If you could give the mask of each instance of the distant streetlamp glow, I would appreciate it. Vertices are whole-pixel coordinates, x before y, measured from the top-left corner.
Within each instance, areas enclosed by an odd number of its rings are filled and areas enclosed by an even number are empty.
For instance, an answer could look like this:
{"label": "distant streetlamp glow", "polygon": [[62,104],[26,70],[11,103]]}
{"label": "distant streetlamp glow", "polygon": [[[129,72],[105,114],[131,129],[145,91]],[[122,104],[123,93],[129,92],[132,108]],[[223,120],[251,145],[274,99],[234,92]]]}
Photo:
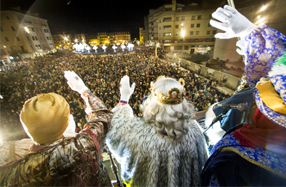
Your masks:
{"label": "distant streetlamp glow", "polygon": [[185,25],[183,24],[182,22],[181,26]]}
{"label": "distant streetlamp glow", "polygon": [[66,37],[64,37],[64,40],[68,41],[68,38]]}
{"label": "distant streetlamp glow", "polygon": [[78,39],[75,39],[76,44],[78,41]]}
{"label": "distant streetlamp glow", "polygon": [[266,10],[268,6],[266,5],[265,5],[261,7],[260,11],[262,11]]}
{"label": "distant streetlamp glow", "polygon": [[181,32],[181,35],[184,39],[185,35],[185,31],[183,29]]}
{"label": "distant streetlamp glow", "polygon": [[29,33],[29,29],[26,27],[24,27],[25,31],[28,33]]}
{"label": "distant streetlamp glow", "polygon": [[258,19],[261,18],[261,15],[258,15],[257,17]]}

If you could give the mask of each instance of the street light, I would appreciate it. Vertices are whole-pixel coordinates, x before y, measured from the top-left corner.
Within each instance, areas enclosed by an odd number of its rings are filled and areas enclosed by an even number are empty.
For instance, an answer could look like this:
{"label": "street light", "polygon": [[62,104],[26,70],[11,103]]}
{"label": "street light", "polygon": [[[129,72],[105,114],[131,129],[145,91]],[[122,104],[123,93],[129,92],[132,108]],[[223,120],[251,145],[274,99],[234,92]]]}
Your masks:
{"label": "street light", "polygon": [[68,38],[66,37],[64,37],[64,40],[68,41]]}
{"label": "street light", "polygon": [[267,9],[268,5],[265,5],[261,7],[260,11],[263,11]]}

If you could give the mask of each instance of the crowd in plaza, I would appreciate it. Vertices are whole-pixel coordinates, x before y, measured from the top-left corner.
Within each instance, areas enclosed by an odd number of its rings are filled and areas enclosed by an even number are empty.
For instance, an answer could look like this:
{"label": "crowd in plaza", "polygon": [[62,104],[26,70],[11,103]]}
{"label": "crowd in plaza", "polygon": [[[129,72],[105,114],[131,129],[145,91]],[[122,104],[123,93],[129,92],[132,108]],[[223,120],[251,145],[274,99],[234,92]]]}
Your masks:
{"label": "crowd in plaza", "polygon": [[[9,136],[9,140],[20,139],[26,137],[25,133],[22,129],[19,119],[19,114],[25,101],[30,98],[38,94],[43,93],[55,92],[64,97],[70,105],[71,112],[79,129],[83,127],[86,122],[87,117],[84,111],[84,104],[79,94],[70,90],[63,75],[63,71],[70,70],[76,72],[83,80],[94,94],[104,101],[108,109],[112,109],[119,102],[120,96],[119,88],[120,86],[120,79],[126,74],[130,76],[130,83],[135,82],[136,86],[135,91],[129,102],[134,111],[134,115],[141,116],[140,106],[145,96],[150,95],[150,82],[156,80],[158,76],[162,75],[178,79],[183,78],[185,81],[186,99],[194,104],[197,111],[205,110],[213,103],[226,99],[229,96],[216,90],[217,80],[209,80],[199,76],[194,72],[185,70],[170,60],[155,58],[153,50],[142,50],[122,55],[104,56],[82,56],[71,53],[59,53],[56,55],[49,55],[34,59],[26,60],[28,63],[18,66],[12,68],[8,71],[1,71],[1,95],[4,97],[1,101],[1,133]],[[161,50],[159,55],[166,56],[166,54]]]}

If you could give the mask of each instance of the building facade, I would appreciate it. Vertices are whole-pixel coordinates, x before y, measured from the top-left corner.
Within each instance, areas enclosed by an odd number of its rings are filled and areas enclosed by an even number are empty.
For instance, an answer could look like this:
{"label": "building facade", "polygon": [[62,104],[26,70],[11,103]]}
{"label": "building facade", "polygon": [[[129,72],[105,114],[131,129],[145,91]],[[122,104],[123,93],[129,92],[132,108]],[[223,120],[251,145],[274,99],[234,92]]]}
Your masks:
{"label": "building facade", "polygon": [[139,28],[139,39],[140,43],[144,45],[145,43],[145,30],[143,28]]}
{"label": "building facade", "polygon": [[214,49],[215,40],[214,35],[216,34],[217,30],[210,25],[209,22],[211,18],[211,14],[216,10],[214,9],[201,9],[194,3],[188,6],[182,4],[176,3],[176,0],[172,0],[172,4],[166,4],[159,8],[155,10],[149,10],[148,21],[148,28],[146,36],[148,35],[147,44],[153,44],[159,42],[164,49],[173,51],[178,52],[182,52],[191,54],[196,53],[206,53]]}
{"label": "building facade", "polygon": [[52,52],[56,51],[51,33],[48,25],[47,20],[38,17],[38,15],[28,13],[26,14],[22,13],[19,8],[18,10],[5,10],[1,11],[1,44],[6,53],[12,56],[15,55],[21,55],[21,58],[32,58]]}

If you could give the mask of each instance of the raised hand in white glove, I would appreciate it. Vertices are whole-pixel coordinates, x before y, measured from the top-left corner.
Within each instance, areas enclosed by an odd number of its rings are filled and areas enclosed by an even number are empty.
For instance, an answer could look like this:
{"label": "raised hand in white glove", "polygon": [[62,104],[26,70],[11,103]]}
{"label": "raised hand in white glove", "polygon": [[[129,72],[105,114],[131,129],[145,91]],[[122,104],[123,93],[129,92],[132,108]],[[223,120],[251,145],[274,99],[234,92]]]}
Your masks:
{"label": "raised hand in white glove", "polygon": [[85,91],[89,89],[87,88],[82,80],[75,72],[71,71],[66,71],[65,70],[64,75],[68,82],[67,83],[72,90],[76,91],[80,94],[81,94]]}
{"label": "raised hand in white glove", "polygon": [[135,84],[134,82],[130,88],[130,81],[128,76],[126,75],[121,79],[120,84],[120,91],[121,95],[120,99],[121,101],[125,101],[128,102],[130,97],[133,93],[135,88]]}
{"label": "raised hand in white glove", "polygon": [[257,27],[245,17],[241,14],[234,8],[227,5],[225,5],[224,8],[218,8],[212,15],[212,17],[222,22],[218,22],[211,19],[210,23],[212,26],[224,31],[226,32],[224,33],[217,33],[214,37],[221,39],[229,39],[235,37],[243,37],[250,33],[251,31]]}

